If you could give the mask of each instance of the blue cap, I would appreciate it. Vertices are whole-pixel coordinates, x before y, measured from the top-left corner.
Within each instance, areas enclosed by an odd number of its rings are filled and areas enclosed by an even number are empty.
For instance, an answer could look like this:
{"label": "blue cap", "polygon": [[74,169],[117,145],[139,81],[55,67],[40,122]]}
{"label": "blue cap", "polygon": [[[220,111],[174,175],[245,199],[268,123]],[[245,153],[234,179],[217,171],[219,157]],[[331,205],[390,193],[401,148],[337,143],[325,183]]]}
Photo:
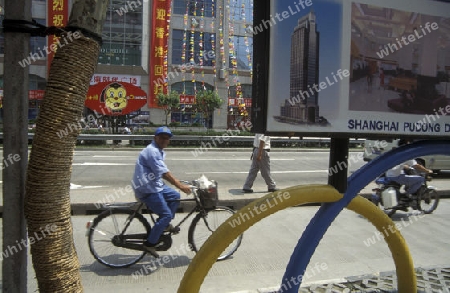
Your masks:
{"label": "blue cap", "polygon": [[166,134],[170,136],[168,137],[172,137],[173,135],[169,128],[167,126],[164,126],[157,128],[155,132],[155,136],[162,134]]}

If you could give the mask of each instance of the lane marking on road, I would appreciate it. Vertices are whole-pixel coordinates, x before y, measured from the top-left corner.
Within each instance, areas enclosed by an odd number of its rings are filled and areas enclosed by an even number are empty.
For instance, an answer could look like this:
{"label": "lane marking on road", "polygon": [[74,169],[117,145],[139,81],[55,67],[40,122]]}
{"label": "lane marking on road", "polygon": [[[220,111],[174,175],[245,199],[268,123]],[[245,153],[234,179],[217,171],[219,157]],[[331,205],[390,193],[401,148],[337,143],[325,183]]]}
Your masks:
{"label": "lane marking on road", "polygon": [[95,155],[91,157],[96,158],[137,158],[137,156],[132,156],[122,155],[118,156],[120,155]]}
{"label": "lane marking on road", "polygon": [[[249,172],[247,171],[207,171],[203,172],[187,172],[184,174],[246,174]],[[272,174],[277,174],[296,173],[327,173],[330,171],[326,170],[304,170],[298,171],[300,170],[296,170],[294,171],[271,171]]]}
{"label": "lane marking on road", "polygon": [[74,163],[71,165],[76,166],[133,166],[136,164],[134,163],[110,163],[92,162],[85,162],[83,163]]}
{"label": "lane marking on road", "polygon": [[[97,162],[92,162],[74,163],[71,165],[78,166],[128,166],[135,165],[134,160],[133,163],[117,163]],[[219,159],[215,158],[207,159],[186,159],[180,158],[182,159],[167,159],[164,161],[249,161],[249,159],[248,158],[236,159],[231,159],[233,158],[227,159]],[[271,159],[271,161],[295,161],[295,159]]]}
{"label": "lane marking on road", "polygon": [[[203,159],[193,158],[192,159],[188,158],[181,158],[179,159],[166,159],[166,161],[250,161],[250,159],[248,158],[207,158]],[[295,159],[290,159],[292,158],[287,159],[275,158],[271,158],[271,161],[295,161]]]}
{"label": "lane marking on road", "polygon": [[71,183],[70,184],[70,189],[86,189],[101,188],[106,186],[87,186],[79,185]]}

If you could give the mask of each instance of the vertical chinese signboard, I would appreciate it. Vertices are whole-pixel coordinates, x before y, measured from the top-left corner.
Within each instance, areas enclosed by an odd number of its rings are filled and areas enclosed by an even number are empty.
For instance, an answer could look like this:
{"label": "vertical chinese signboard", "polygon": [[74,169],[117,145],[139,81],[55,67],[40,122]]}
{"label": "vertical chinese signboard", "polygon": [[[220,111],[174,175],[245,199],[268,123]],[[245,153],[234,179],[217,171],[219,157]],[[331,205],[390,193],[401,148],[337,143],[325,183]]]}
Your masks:
{"label": "vertical chinese signboard", "polygon": [[170,12],[171,0],[153,0],[151,30],[153,33],[151,38],[150,55],[150,75],[149,73],[150,81],[149,102],[148,106],[151,108],[157,107],[156,98],[157,94],[161,92],[163,93],[167,93],[167,77],[168,63],[167,59],[168,51],[168,35],[170,16]]}
{"label": "vertical chinese signboard", "polygon": [[[64,27],[66,26],[68,19],[68,0],[49,0],[47,6],[48,14],[47,22],[47,26]],[[47,45],[50,49],[52,45],[59,45],[59,37],[51,34],[48,38],[48,43]],[[53,54],[49,54],[47,57],[47,68],[50,68],[51,63],[53,58]]]}

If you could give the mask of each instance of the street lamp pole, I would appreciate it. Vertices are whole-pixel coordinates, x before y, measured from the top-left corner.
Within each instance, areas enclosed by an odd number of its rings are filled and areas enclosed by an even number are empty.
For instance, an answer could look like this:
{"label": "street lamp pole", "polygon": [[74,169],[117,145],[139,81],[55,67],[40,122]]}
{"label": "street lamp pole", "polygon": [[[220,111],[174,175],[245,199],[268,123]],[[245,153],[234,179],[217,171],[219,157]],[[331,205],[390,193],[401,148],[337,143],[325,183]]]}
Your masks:
{"label": "street lamp pole", "polygon": [[[3,246],[2,251],[3,255],[2,268],[3,292],[27,292],[27,237],[24,213],[25,182],[28,157],[28,91],[29,81],[28,74],[29,68],[22,66],[18,63],[29,55],[30,47],[30,35],[25,33],[5,32],[4,70],[3,127],[3,205]],[[5,0],[5,19],[18,20],[31,20],[31,1],[23,0]]]}

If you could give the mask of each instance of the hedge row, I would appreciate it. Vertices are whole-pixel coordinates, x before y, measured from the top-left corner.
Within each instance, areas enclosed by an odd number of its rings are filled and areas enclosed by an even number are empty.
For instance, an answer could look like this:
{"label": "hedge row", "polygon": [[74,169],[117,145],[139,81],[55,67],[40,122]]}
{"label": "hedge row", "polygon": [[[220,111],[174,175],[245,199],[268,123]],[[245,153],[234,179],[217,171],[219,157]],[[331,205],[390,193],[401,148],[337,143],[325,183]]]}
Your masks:
{"label": "hedge row", "polygon": [[[221,142],[204,139],[200,139],[196,140],[172,140],[169,146],[176,147],[206,148],[251,148],[253,145],[251,141],[225,141]],[[299,148],[306,147],[325,148],[329,148],[329,143],[325,142],[320,143],[318,142],[298,141],[288,142],[282,142],[272,141],[271,146],[275,148]],[[85,141],[78,141],[78,145],[99,145],[106,145],[106,140],[87,140]],[[151,140],[135,140],[132,142],[134,146],[145,146],[151,143]],[[118,140],[113,143],[122,143],[122,141]]]}

